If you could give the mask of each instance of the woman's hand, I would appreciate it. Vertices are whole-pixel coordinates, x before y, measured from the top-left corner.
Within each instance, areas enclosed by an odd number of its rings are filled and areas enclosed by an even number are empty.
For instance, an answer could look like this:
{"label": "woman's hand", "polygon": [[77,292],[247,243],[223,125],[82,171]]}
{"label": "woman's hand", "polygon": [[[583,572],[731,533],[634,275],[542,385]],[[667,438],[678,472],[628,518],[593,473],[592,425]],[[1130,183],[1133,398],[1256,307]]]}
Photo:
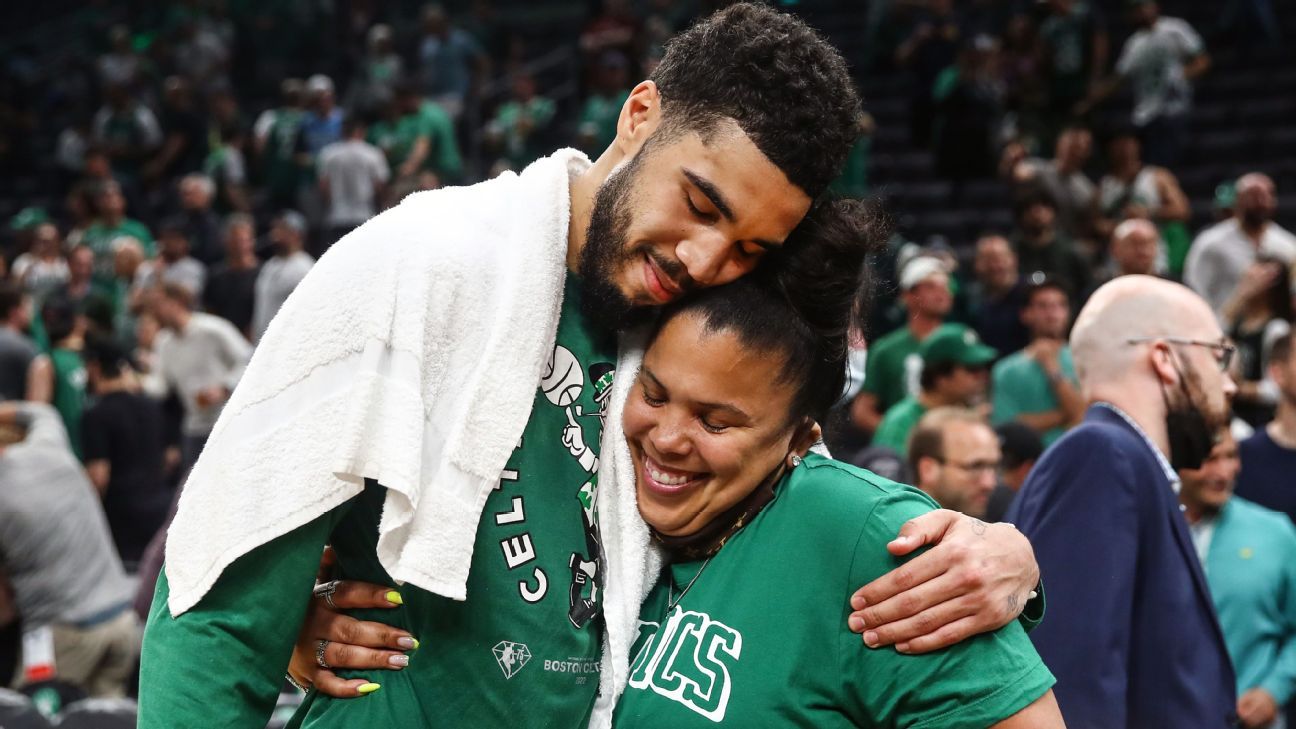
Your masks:
{"label": "woman's hand", "polygon": [[[380,623],[357,620],[338,611],[359,608],[393,608],[402,604],[399,593],[390,587],[354,581],[338,581],[332,594],[333,608],[323,596],[313,597],[292,655],[288,670],[289,676],[300,685],[315,688],[325,694],[339,698],[352,698],[376,691],[379,685],[368,679],[341,679],[332,669],[400,670],[407,665],[410,659],[406,652],[418,648],[418,641],[407,632]],[[320,641],[326,641],[322,658],[328,668],[320,666],[316,659]]]}
{"label": "woman's hand", "polygon": [[1009,524],[992,524],[948,510],[937,510],[908,521],[901,529],[898,537],[887,545],[889,553],[900,557],[930,543],[931,549],[860,589],[850,599],[854,611],[847,620],[852,631],[862,633],[865,643],[873,648],[894,644],[901,653],[925,653],[957,643],[973,635],[1000,628],[1018,617],[1039,581],[1039,570],[1029,541]]}

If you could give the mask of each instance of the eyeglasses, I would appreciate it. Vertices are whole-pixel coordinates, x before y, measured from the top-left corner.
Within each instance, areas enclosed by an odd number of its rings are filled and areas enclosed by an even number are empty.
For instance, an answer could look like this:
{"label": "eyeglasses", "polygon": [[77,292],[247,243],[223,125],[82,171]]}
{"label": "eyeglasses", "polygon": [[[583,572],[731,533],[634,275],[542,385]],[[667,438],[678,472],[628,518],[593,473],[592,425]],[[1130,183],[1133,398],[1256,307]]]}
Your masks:
{"label": "eyeglasses", "polygon": [[937,460],[944,465],[954,467],[974,475],[981,473],[997,474],[1001,469],[1002,463],[998,461],[976,461],[965,463],[940,459]]}
{"label": "eyeglasses", "polygon": [[1222,371],[1227,371],[1237,350],[1236,346],[1223,341],[1211,341],[1199,340],[1177,337],[1158,337],[1147,336],[1127,339],[1125,344],[1135,344],[1161,341],[1173,344],[1204,347],[1213,350]]}

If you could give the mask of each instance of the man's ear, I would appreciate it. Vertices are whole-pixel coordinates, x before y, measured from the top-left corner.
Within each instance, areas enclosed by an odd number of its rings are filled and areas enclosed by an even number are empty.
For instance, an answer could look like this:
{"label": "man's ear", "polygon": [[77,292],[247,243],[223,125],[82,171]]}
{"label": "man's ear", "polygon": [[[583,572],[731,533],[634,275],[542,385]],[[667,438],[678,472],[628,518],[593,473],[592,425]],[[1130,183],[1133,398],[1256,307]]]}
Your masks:
{"label": "man's ear", "polygon": [[937,479],[937,475],[941,464],[935,458],[924,456],[919,458],[916,464],[916,474],[915,472],[916,485],[934,483]]}
{"label": "man's ear", "polygon": [[661,98],[655,82],[646,80],[639,83],[632,91],[624,103],[617,122],[617,133],[613,144],[624,159],[629,159],[635,155],[660,124],[661,116]]}
{"label": "man's ear", "polygon": [[1178,364],[1174,361],[1175,355],[1169,345],[1163,342],[1155,342],[1148,350],[1148,355],[1153,374],[1165,385],[1177,385],[1181,378]]}

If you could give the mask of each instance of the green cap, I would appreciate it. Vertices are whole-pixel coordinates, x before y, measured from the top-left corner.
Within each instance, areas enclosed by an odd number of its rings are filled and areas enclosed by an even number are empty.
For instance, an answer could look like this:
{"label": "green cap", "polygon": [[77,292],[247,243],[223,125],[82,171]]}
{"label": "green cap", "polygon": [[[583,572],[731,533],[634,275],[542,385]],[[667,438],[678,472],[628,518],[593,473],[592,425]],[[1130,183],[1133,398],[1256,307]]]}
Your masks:
{"label": "green cap", "polygon": [[978,367],[990,365],[998,355],[997,350],[982,343],[975,331],[961,325],[946,324],[942,326],[923,341],[920,347],[920,353],[925,363],[930,364],[948,362],[952,362],[969,367]]}
{"label": "green cap", "polygon": [[17,213],[11,220],[10,225],[11,229],[16,230],[27,230],[44,223],[48,222],[49,218],[47,214],[41,207],[25,207]]}

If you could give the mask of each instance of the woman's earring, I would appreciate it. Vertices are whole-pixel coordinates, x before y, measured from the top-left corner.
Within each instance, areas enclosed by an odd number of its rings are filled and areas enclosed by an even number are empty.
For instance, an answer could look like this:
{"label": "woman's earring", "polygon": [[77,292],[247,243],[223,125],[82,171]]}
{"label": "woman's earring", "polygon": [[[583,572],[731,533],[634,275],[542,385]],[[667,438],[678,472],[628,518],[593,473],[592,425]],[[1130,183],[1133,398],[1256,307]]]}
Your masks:
{"label": "woman's earring", "polygon": [[791,467],[795,468],[802,464],[802,458],[796,454],[792,454],[790,460]]}

